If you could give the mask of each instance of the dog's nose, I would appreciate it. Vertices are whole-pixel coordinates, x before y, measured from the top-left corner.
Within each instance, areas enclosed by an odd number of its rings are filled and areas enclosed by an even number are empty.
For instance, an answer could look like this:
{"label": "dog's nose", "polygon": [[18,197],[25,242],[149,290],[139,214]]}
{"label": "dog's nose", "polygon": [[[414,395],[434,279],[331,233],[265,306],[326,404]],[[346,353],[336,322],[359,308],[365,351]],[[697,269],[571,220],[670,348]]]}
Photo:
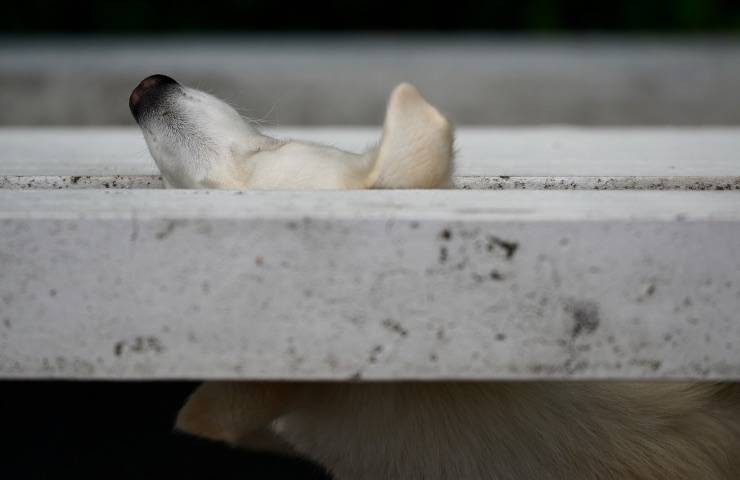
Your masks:
{"label": "dog's nose", "polygon": [[156,74],[148,77],[141,81],[131,94],[129,101],[129,106],[134,118],[138,121],[140,113],[144,107],[153,103],[160,97],[163,91],[170,87],[180,85],[175,80],[168,76],[160,74]]}

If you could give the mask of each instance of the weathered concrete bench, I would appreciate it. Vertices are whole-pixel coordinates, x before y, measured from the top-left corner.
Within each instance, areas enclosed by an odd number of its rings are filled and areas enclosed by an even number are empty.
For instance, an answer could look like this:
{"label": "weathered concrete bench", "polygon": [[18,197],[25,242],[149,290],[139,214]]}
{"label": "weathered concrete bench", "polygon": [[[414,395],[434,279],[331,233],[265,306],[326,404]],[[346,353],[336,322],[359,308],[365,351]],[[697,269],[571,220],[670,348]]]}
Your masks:
{"label": "weathered concrete bench", "polygon": [[[160,190],[157,172],[138,133],[133,130],[0,130],[0,201],[0,378],[154,379],[191,378],[296,379],[548,379],[605,378],[740,379],[740,129],[543,129],[461,129],[459,136],[460,159],[456,182],[463,189],[439,191],[249,192]],[[279,133],[360,149],[375,139],[376,130],[284,130]]]}

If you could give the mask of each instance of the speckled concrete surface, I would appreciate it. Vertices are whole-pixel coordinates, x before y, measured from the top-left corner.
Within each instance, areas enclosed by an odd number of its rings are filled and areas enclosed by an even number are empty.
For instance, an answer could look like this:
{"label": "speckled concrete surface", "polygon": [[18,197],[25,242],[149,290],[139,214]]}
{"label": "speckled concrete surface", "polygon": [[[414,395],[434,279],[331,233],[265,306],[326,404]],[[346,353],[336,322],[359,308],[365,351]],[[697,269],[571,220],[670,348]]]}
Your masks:
{"label": "speckled concrete surface", "polygon": [[509,378],[740,378],[740,324],[740,192],[367,191],[343,192],[252,192],[137,190],[4,191],[0,191],[0,302],[0,374],[5,377],[64,378],[480,379]]}

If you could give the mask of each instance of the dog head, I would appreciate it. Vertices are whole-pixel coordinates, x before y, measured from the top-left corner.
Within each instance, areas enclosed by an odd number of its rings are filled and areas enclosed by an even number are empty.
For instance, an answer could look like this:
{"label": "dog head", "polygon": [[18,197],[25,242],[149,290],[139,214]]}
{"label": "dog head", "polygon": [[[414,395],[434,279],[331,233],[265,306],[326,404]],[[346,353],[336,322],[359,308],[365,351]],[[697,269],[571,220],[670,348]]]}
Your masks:
{"label": "dog head", "polygon": [[448,120],[423,98],[416,88],[408,84],[400,84],[391,94],[380,143],[377,148],[357,154],[306,142],[279,140],[264,135],[226,103],[207,93],[183,86],[166,75],[153,75],[143,80],[133,91],[129,100],[130,111],[141,128],[150,152],[160,170],[167,185],[176,188],[217,188],[226,189],[271,188],[345,189],[354,188],[437,188],[447,186],[452,169],[453,147],[453,130]]}
{"label": "dog head", "polygon": [[208,176],[208,172],[216,165],[232,163],[241,151],[247,152],[256,148],[257,132],[229,105],[207,93],[183,86],[170,77],[163,75],[153,75],[143,80],[133,91],[129,100],[129,107],[141,129],[150,152],[169,185],[180,188],[194,188],[206,186],[197,184]]}

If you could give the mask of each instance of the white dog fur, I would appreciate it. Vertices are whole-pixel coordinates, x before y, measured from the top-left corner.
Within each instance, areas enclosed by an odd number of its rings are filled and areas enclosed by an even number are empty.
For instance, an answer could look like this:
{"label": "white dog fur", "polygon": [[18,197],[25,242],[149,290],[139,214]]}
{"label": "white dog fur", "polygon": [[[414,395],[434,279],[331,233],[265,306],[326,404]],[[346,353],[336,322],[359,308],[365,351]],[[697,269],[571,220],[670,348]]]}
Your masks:
{"label": "white dog fur", "polygon": [[[323,465],[339,480],[411,479],[592,480],[731,480],[740,479],[740,387],[736,385],[601,382],[369,383],[207,382],[196,390],[179,413],[176,424],[179,430],[238,446],[269,449],[303,455]],[[403,83],[391,94],[380,145],[361,155],[311,143],[276,140],[261,134],[226,104],[206,93],[172,84],[148,102],[140,102],[153,88],[145,82],[132,95],[132,107],[152,154],[168,186],[183,188],[307,188],[318,189],[385,188],[435,188],[448,186],[452,169],[453,135],[451,124],[411,86]]]}
{"label": "white dog fur", "polygon": [[417,89],[408,84],[401,84],[392,93],[380,146],[362,154],[354,154],[331,147],[305,142],[279,140],[263,135],[227,104],[206,93],[177,85],[172,88],[138,118],[148,147],[168,186],[178,188],[261,189],[354,189],[377,188],[432,188],[444,186],[449,179],[452,167],[453,129],[445,117],[423,99]]}

